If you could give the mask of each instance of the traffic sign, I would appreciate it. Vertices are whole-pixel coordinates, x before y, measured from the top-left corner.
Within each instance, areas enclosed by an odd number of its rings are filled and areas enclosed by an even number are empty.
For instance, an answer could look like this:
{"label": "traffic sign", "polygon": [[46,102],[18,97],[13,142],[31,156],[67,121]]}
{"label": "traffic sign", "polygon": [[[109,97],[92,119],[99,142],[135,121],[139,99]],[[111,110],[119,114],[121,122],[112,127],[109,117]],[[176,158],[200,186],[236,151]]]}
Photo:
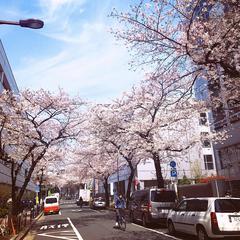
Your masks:
{"label": "traffic sign", "polygon": [[171,161],[170,164],[171,167],[174,168],[176,167],[176,162],[175,161]]}
{"label": "traffic sign", "polygon": [[38,193],[40,192],[40,186],[39,185],[35,185],[35,192]]}
{"label": "traffic sign", "polygon": [[177,177],[177,172],[176,168],[172,168],[170,173],[171,175],[171,177]]}

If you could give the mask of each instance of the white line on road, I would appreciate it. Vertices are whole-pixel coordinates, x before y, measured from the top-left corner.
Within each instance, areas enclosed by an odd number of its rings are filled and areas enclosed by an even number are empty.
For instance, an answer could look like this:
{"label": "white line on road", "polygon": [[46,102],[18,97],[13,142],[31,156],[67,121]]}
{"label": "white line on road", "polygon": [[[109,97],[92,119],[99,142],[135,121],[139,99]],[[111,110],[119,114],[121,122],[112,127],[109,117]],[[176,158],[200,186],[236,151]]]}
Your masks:
{"label": "white line on road", "polygon": [[42,236],[50,238],[61,239],[67,240],[71,240],[74,238],[70,238],[63,236],[61,236],[49,235],[42,233],[44,234],[39,234],[37,235]]}
{"label": "white line on road", "polygon": [[140,228],[147,229],[145,230],[151,231],[156,233],[170,238],[176,240],[180,240],[182,239],[169,235],[162,232],[157,231],[157,230],[146,228],[137,224],[131,223],[131,224],[139,227]]}
{"label": "white line on road", "polygon": [[69,219],[71,218],[67,218],[70,224],[73,229],[79,240],[83,240],[82,236],[80,234],[76,228],[73,224],[71,220]]}
{"label": "white line on road", "polygon": [[59,211],[59,215],[61,215],[61,211]]}

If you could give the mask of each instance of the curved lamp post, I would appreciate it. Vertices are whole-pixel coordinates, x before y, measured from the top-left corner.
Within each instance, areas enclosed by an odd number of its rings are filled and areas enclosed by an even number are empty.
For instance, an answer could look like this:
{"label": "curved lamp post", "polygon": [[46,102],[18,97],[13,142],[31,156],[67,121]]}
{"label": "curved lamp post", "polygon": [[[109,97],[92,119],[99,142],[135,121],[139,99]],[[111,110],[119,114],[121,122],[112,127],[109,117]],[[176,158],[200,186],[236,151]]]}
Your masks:
{"label": "curved lamp post", "polygon": [[11,21],[0,20],[0,24],[14,25],[18,25],[22,27],[30,28],[35,29],[39,29],[43,27],[44,26],[44,22],[38,19],[25,19],[27,20]]}

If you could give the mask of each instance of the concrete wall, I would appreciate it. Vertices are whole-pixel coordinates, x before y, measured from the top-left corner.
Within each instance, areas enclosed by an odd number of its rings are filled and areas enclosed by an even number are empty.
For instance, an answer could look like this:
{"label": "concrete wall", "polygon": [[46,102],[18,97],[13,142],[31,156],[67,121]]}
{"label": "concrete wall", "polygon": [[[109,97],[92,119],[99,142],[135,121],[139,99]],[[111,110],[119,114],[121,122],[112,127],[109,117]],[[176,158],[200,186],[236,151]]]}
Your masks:
{"label": "concrete wall", "polygon": [[225,181],[220,180],[216,180],[208,183],[202,183],[190,185],[178,185],[177,188],[179,200],[183,198],[183,196],[188,197],[218,197],[225,196],[226,190],[227,189]]}

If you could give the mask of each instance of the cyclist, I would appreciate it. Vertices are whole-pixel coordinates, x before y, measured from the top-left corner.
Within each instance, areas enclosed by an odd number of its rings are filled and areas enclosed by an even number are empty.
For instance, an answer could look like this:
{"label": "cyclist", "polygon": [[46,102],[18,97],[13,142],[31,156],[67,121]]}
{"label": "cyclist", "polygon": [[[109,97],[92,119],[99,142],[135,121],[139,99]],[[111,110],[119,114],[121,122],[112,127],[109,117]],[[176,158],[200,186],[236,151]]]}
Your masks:
{"label": "cyclist", "polygon": [[124,209],[126,208],[126,204],[125,200],[122,195],[121,193],[119,196],[115,196],[115,201],[116,217],[116,222],[115,227],[118,227],[119,217],[122,217],[124,213]]}

